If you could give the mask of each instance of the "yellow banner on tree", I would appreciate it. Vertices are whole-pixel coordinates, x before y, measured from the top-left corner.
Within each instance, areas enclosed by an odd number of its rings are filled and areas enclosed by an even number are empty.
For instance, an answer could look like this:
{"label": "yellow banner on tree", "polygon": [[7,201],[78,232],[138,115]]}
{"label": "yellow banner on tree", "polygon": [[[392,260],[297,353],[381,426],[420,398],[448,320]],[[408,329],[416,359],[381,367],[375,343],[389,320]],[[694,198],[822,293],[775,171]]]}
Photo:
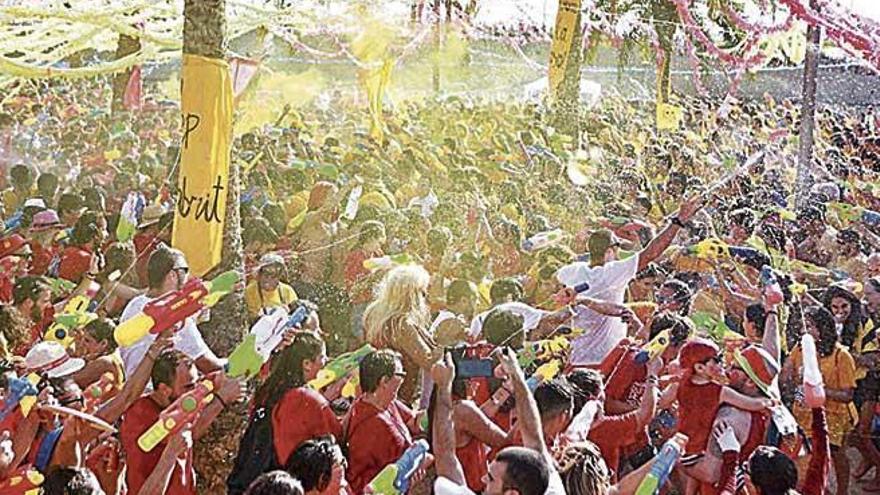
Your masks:
{"label": "yellow banner on tree", "polygon": [[376,140],[381,140],[384,135],[384,124],[382,112],[384,93],[390,79],[394,61],[390,59],[386,59],[382,66],[365,70],[361,74],[362,82],[366,87],[371,118],[371,134]]}
{"label": "yellow banner on tree", "polygon": [[572,41],[579,27],[578,16],[581,6],[581,0],[559,0],[559,4],[550,54],[548,78],[549,82],[548,89],[551,100],[555,100],[559,94],[562,81],[568,65]]}
{"label": "yellow banner on tree", "polygon": [[683,109],[682,107],[658,101],[656,105],[656,114],[657,130],[671,130],[678,129],[683,116]]}
{"label": "yellow banner on tree", "polygon": [[225,61],[184,54],[181,83],[182,136],[180,169],[176,197],[176,209],[172,241],[173,246],[184,252],[194,275],[202,276],[217,265],[221,258],[227,197],[233,115],[233,88],[228,65]]}

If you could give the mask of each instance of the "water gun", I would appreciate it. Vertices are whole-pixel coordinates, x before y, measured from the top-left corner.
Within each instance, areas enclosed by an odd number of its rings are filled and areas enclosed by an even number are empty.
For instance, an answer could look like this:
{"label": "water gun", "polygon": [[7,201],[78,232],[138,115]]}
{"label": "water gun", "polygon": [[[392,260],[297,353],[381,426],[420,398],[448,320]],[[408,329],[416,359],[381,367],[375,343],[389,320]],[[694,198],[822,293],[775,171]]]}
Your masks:
{"label": "water gun", "polygon": [[201,412],[213,399],[214,383],[209,380],[203,380],[193,389],[182,395],[168,407],[160,413],[159,419],[145,432],[138,439],[138,445],[145,452],[149,452],[171,434],[176,433],[189,422],[193,422]]}
{"label": "water gun", "polygon": [[840,222],[845,225],[860,221],[870,226],[876,226],[880,225],[880,213],[866,208],[846,203],[836,202],[832,202],[827,204],[835,213]]}
{"label": "water gun", "polygon": [[522,242],[521,247],[523,251],[530,252],[537,251],[556,244],[562,241],[565,236],[565,232],[561,229],[555,229],[536,234]]}
{"label": "water gun", "polygon": [[523,349],[518,352],[518,361],[521,367],[526,368],[538,361],[545,360],[555,356],[559,356],[569,350],[571,345],[569,339],[565,336],[557,336],[550,339],[526,343]]}
{"label": "water gun", "polygon": [[204,308],[213,306],[221,298],[231,292],[240,279],[236,271],[226,271],[207,283],[197,278],[191,279],[179,290],[171,291],[148,303],[139,314],[121,323],[114,332],[115,339],[120,346],[125,347],[131,346],[150,333],[159,334],[200,311]]}
{"label": "water gun", "polygon": [[688,440],[688,436],[678,432],[675,436],[666,442],[657,456],[650,470],[645,476],[635,492],[635,495],[657,495],[668,479],[670,474],[684,451],[684,447]]}
{"label": "water gun", "polygon": [[107,372],[102,375],[98,381],[88,386],[84,392],[85,404],[85,410],[91,412],[97,410],[97,407],[107,398],[110,393],[117,388],[117,381],[112,372]]}
{"label": "water gun", "polygon": [[145,207],[146,201],[142,193],[132,191],[128,193],[126,199],[121,208],[119,219],[115,233],[118,241],[122,242],[126,242],[132,239],[137,229],[138,220],[141,216]]}
{"label": "water gun", "polygon": [[227,374],[232,377],[245,376],[249,378],[255,376],[269,359],[272,353],[282,341],[286,331],[299,325],[305,320],[309,313],[309,309],[301,304],[292,314],[288,314],[284,307],[277,308],[271,313],[261,318],[255,323],[250,332],[229,356]]}
{"label": "water gun", "polygon": [[387,466],[367,484],[366,493],[386,495],[398,495],[406,493],[409,488],[410,479],[425,459],[430,449],[426,440],[419,440],[410,446],[396,462]]}
{"label": "water gun", "polygon": [[44,476],[38,471],[29,467],[19,469],[19,470],[4,480],[0,481],[0,495],[40,495],[41,491],[41,486],[44,481]]}
{"label": "water gun", "polygon": [[318,373],[317,377],[307,384],[315,390],[320,390],[342,378],[357,368],[362,360],[370,353],[374,351],[373,347],[366,343],[364,346],[354,351],[340,355],[331,361],[323,368]]}
{"label": "water gun", "polygon": [[542,365],[527,379],[526,383],[530,391],[534,392],[534,391],[540,384],[554,379],[561,369],[561,364],[559,360],[552,360]]}
{"label": "water gun", "polygon": [[765,265],[761,270],[759,279],[768,303],[771,305],[776,305],[784,301],[784,295],[776,274],[770,266]]}
{"label": "water gun", "polygon": [[15,230],[19,228],[22,222],[23,214],[23,210],[17,210],[10,218],[5,221],[4,226],[4,231],[9,232]]}
{"label": "water gun", "polygon": [[60,278],[48,277],[44,277],[48,283],[50,289],[55,296],[68,294],[76,288],[76,283]]}
{"label": "water gun", "polygon": [[644,346],[635,357],[635,362],[639,364],[643,364],[655,358],[664,352],[670,343],[670,333],[668,329],[660,332]]}
{"label": "water gun", "polygon": [[340,393],[341,397],[348,399],[354,399],[358,394],[358,390],[360,386],[360,382],[359,373],[356,371],[350,379],[346,383],[343,387]]}
{"label": "water gun", "polygon": [[692,313],[689,317],[694,323],[696,328],[704,330],[708,334],[711,339],[717,343],[722,343],[726,340],[741,340],[745,338],[742,335],[732,330],[724,321],[720,316],[707,312],[698,311]]}
{"label": "water gun", "polygon": [[55,341],[61,344],[64,348],[68,348],[74,339],[72,331],[83,327],[99,317],[97,315],[88,311],[91,302],[90,298],[80,295],[71,298],[65,306],[62,312],[54,315],[54,321],[47,330],[44,336],[44,340],[51,341]]}
{"label": "water gun", "polygon": [[363,263],[364,268],[372,272],[380,270],[387,270],[400,265],[409,264],[413,262],[412,258],[406,252],[394,255],[389,255],[367,259]]}
{"label": "water gun", "polygon": [[34,373],[24,379],[15,377],[9,377],[8,380],[6,396],[0,414],[0,421],[4,420],[8,415],[14,411],[17,406],[21,406],[22,415],[27,417],[35,404],[38,393],[36,386],[40,382],[40,377]]}
{"label": "water gun", "polygon": [[714,237],[710,237],[705,239],[694,245],[685,248],[685,253],[704,260],[718,260],[729,257],[737,261],[756,268],[760,270],[764,265],[768,265],[772,262],[767,255],[754,248],[745,246],[730,246],[719,239]]}
{"label": "water gun", "polygon": [[591,288],[588,282],[582,282],[570,288],[567,287],[562,289],[553,295],[552,298],[555,303],[560,306],[565,306],[574,303],[577,295],[587,291]]}

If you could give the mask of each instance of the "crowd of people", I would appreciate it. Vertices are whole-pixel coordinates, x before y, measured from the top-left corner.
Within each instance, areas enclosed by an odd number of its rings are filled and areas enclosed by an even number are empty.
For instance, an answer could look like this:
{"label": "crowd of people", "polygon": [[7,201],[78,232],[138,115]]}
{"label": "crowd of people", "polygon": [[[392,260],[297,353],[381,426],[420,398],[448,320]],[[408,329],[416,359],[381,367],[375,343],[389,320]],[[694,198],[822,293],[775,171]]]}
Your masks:
{"label": "crowd of people", "polygon": [[[229,360],[206,344],[200,329],[208,311],[121,347],[114,330],[161,296],[180,289],[192,278],[185,254],[171,246],[179,156],[177,107],[153,100],[137,113],[110,113],[106,80],[25,84],[0,105],[0,165],[4,166],[0,255],[2,386],[0,488],[37,485],[47,494],[191,494],[199,487],[191,449],[225,407],[245,401],[249,417],[229,480],[229,494],[375,493],[377,475],[424,439],[431,450],[398,493],[579,494],[635,493],[667,444],[682,452],[664,488],[667,493],[847,493],[880,491],[880,446],[875,425],[880,387],[880,253],[880,192],[874,186],[880,171],[880,115],[872,108],[820,108],[810,188],[795,184],[798,105],[772,100],[737,103],[685,98],[682,130],[658,133],[653,126],[653,106],[611,97],[582,115],[579,149],[547,124],[546,110],[538,104],[457,99],[402,104],[384,114],[385,135],[379,140],[362,127],[369,116],[335,101],[294,109],[278,109],[279,120],[236,137],[231,155],[242,176],[241,209],[245,263],[244,299],[252,325],[278,310],[304,308],[309,316],[287,333],[259,374],[249,382],[228,376]],[[204,403],[151,449],[142,445],[170,405],[202,389]],[[823,394],[805,385],[805,334],[815,341]],[[337,357],[357,354],[356,364],[320,388],[313,383]],[[124,204],[139,204],[135,223],[122,214]],[[60,326],[71,312],[82,318]]]}

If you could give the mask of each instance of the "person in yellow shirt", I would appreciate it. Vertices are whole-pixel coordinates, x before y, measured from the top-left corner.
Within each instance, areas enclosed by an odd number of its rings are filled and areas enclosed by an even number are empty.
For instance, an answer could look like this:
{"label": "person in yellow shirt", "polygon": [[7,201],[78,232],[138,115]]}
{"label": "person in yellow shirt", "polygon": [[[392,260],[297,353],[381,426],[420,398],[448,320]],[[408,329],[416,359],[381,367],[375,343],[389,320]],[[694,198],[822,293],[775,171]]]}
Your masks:
{"label": "person in yellow shirt", "polygon": [[257,270],[257,275],[247,286],[245,290],[245,299],[249,314],[253,318],[257,318],[266,314],[273,309],[279,306],[286,306],[298,300],[298,296],[291,286],[281,281],[285,266],[283,257],[275,253],[267,253],[260,259]]}

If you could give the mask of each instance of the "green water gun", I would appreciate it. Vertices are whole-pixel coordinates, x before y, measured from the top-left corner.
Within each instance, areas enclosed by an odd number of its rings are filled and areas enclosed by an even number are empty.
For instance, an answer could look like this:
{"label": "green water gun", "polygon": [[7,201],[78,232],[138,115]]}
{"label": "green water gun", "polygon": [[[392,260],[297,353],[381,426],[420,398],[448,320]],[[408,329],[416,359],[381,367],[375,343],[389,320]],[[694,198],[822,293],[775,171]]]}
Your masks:
{"label": "green water gun", "polygon": [[341,355],[331,361],[323,368],[318,373],[317,377],[307,384],[315,390],[320,390],[336,382],[357,368],[366,355],[374,351],[374,348],[367,344],[356,350]]}

